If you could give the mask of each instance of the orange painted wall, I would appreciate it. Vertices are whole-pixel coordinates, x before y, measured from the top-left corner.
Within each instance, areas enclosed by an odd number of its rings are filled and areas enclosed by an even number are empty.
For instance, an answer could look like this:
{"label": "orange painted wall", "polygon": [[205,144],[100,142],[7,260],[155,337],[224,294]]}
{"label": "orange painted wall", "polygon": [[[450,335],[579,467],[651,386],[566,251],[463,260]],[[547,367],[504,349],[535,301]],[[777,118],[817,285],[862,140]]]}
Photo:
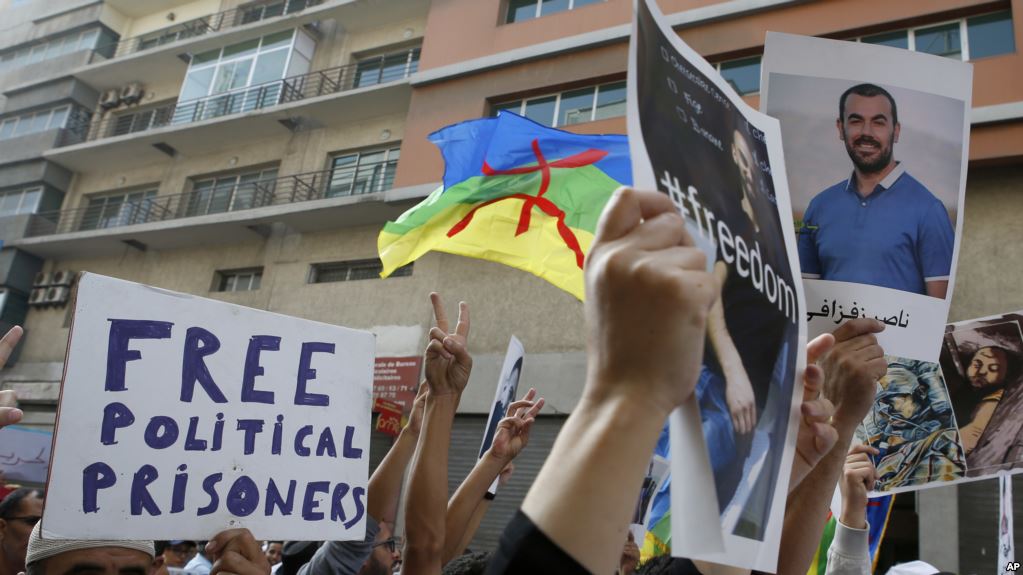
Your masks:
{"label": "orange painted wall", "polygon": [[[628,42],[617,43],[475,73],[415,88],[410,105],[396,180],[397,187],[440,181],[444,168],[438,151],[426,139],[427,134],[446,125],[486,115],[488,99],[525,96],[625,77]],[[713,59],[761,53],[765,30],[844,37],[918,24],[930,14],[941,13],[943,19],[962,15],[955,11],[1007,6],[1006,2],[959,0],[830,0],[790,6],[679,30],[681,37],[702,54]],[[512,25],[498,25],[504,3],[475,0],[433,0],[428,20],[421,65],[423,70],[628,22],[631,0],[615,0]],[[1023,0],[1012,0],[1017,52],[974,61],[974,107],[1023,101]],[[1023,122],[1019,122],[974,128],[970,159],[985,163],[1023,157]],[[586,133],[625,133],[623,118],[573,126],[571,130]],[[713,3],[695,0],[661,0],[665,10],[671,12]],[[755,95],[746,98],[756,108],[760,99]]]}

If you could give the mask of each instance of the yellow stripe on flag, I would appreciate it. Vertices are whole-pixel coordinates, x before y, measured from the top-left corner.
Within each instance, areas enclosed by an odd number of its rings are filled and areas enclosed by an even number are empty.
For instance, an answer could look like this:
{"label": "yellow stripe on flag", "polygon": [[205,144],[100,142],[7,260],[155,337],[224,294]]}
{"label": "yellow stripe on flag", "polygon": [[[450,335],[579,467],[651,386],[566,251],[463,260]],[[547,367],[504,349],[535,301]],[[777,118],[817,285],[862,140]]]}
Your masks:
{"label": "yellow stripe on flag", "polygon": [[[529,229],[521,235],[515,236],[524,200],[509,198],[477,209],[470,224],[453,237],[447,237],[448,231],[473,209],[474,204],[458,204],[447,207],[425,224],[400,235],[382,231],[378,238],[378,249],[384,268],[382,274],[384,278],[396,269],[413,261],[431,250],[494,261],[533,273],[582,300],[584,296],[582,269],[578,267],[575,253],[567,246],[558,231],[557,220],[533,208]],[[583,252],[588,253],[594,236],[586,230],[571,228]]]}

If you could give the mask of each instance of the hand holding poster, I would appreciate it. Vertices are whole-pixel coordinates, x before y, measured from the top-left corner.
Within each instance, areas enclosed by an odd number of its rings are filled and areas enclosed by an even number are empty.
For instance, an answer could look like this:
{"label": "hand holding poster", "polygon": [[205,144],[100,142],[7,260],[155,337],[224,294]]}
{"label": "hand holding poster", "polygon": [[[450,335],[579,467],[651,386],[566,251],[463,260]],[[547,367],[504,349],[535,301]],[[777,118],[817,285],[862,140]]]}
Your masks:
{"label": "hand holding poster", "polygon": [[[508,408],[515,400],[524,360],[524,348],[522,344],[516,337],[512,335],[499,378],[491,411],[486,425],[484,437],[479,454],[479,459],[491,448],[499,422],[506,416]],[[487,491],[492,494],[496,494],[499,480],[495,479]]]}
{"label": "hand holding poster", "polygon": [[761,95],[762,109],[781,121],[807,306],[809,337],[832,331],[849,319],[873,318],[883,322],[884,331],[875,334],[888,362],[888,374],[878,382],[875,403],[857,432],[858,439],[880,449],[876,464],[880,478],[877,491],[909,490],[930,482],[952,480],[963,476],[965,463],[948,395],[937,361],[953,286],[967,165],[972,66],[951,59],[883,46],[770,33],[765,46]]}
{"label": "hand holding poster", "polygon": [[[652,1],[639,0],[630,48],[628,121],[635,187],[661,190],[668,195],[688,222],[694,240],[711,246],[707,258],[722,289],[720,301],[711,310],[708,320],[708,344],[695,396],[699,405],[684,406],[671,416],[671,550],[674,555],[769,571],[775,568],[802,391],[793,394],[796,375],[803,373],[805,338],[795,241],[784,225],[790,211],[778,122],[750,108],[704,59],[683,43],[667,24]],[[709,523],[720,525],[720,529],[707,529]]]}
{"label": "hand holding poster", "polygon": [[374,343],[372,334],[223,303],[92,274],[80,277],[60,397],[50,477],[42,527],[48,537],[89,539],[207,539],[224,528],[246,527],[259,539],[360,539],[364,534]]}

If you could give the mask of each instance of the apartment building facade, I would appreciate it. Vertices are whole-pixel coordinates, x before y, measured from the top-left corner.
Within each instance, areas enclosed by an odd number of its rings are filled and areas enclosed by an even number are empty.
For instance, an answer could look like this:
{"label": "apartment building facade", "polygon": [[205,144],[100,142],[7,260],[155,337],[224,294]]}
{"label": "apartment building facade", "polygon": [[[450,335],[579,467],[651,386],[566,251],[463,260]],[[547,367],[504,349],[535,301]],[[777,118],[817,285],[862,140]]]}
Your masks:
{"label": "apartment building facade", "polygon": [[[27,333],[16,360],[0,377],[0,386],[19,390],[31,426],[52,427],[68,331],[74,272],[90,271],[266,310],[374,331],[380,357],[414,357],[422,351],[431,317],[426,294],[436,289],[451,305],[463,298],[472,306],[474,374],[454,429],[452,482],[468,471],[476,452],[508,337],[516,334],[528,349],[522,383],[539,388],[549,403],[515,475],[487,518],[472,546],[489,549],[527,488],[581,389],[586,361],[581,304],[533,276],[492,263],[432,253],[388,279],[377,278],[376,236],[381,226],[427,195],[441,180],[444,163],[425,135],[445,125],[510,109],[549,125],[584,133],[624,133],[626,58],[631,4],[629,0],[94,0],[2,0],[0,42],[0,290],[0,328],[23,323]],[[709,60],[756,107],[765,30],[772,30],[891,45],[971,61],[976,75],[964,236],[951,320],[1023,308],[1023,256],[1012,236],[1023,198],[1023,1],[919,0],[894,3],[877,0],[663,0],[661,6],[683,39]],[[946,569],[968,572],[996,557],[990,493],[978,485],[938,489],[906,500],[890,531],[900,555],[936,556]],[[388,438],[373,434],[373,461],[383,455]]]}

